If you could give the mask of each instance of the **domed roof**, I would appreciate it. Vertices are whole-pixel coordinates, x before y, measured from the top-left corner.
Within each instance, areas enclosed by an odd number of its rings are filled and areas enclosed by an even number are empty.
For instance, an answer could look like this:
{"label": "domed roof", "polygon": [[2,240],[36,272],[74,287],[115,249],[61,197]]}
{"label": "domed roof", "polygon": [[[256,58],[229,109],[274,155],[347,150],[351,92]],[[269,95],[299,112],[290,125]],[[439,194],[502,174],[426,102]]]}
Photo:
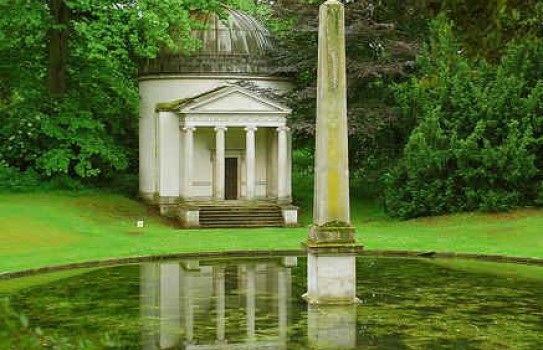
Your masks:
{"label": "domed roof", "polygon": [[140,73],[144,75],[170,73],[230,73],[274,75],[280,73],[278,65],[273,63],[277,49],[272,36],[268,30],[254,18],[240,11],[227,7],[225,7],[225,16],[220,16],[215,13],[197,13],[192,17],[203,24],[202,29],[192,30],[191,36],[199,41],[199,48],[191,54],[175,54],[168,52],[160,54],[158,58],[143,62]]}
{"label": "domed roof", "polygon": [[191,34],[193,38],[199,39],[202,43],[199,54],[218,55],[249,55],[264,56],[274,51],[275,47],[271,34],[265,27],[252,17],[242,12],[227,7],[227,17],[221,20],[216,13],[198,14],[195,18],[205,25],[205,29],[201,30],[194,30]]}

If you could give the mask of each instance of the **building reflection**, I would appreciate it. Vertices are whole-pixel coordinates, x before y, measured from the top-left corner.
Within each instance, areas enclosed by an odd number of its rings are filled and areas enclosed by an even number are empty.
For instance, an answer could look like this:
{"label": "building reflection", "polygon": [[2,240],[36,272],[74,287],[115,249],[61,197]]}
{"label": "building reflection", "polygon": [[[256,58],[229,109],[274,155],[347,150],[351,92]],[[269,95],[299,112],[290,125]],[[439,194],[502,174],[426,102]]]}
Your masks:
{"label": "building reflection", "polygon": [[252,259],[232,261],[226,259],[208,260],[191,259],[178,262],[161,262],[145,263],[141,265],[141,284],[142,347],[146,350],[181,349],[287,349],[288,316],[292,277],[291,270],[297,263],[296,257],[281,257],[272,259]]}

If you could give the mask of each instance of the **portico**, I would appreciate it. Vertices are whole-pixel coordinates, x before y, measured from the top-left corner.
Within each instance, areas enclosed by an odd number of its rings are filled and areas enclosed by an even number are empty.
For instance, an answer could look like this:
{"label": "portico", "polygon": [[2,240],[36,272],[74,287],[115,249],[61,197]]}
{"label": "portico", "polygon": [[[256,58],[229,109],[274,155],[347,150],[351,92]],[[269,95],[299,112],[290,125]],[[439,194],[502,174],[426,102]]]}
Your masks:
{"label": "portico", "polygon": [[177,212],[176,206],[180,205],[185,208],[183,221],[189,226],[197,226],[194,211],[185,209],[216,205],[241,205],[272,204],[290,208],[291,198],[291,168],[289,131],[286,122],[290,109],[276,102],[237,86],[223,86],[191,98],[156,104],[156,114],[158,135],[157,160],[158,197],[162,212]]}

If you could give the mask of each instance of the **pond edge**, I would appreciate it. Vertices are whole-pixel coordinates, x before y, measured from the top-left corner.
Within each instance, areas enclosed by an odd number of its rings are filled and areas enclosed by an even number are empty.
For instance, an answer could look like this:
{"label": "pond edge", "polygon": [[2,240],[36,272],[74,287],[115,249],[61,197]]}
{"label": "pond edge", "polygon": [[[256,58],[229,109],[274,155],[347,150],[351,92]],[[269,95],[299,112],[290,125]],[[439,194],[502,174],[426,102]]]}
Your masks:
{"label": "pond edge", "polygon": [[[45,273],[56,272],[74,269],[97,267],[108,267],[118,265],[123,265],[186,258],[204,258],[227,257],[240,258],[249,257],[285,256],[294,255],[298,256],[306,254],[304,249],[288,249],[286,250],[252,250],[230,251],[204,252],[178,253],[155,255],[149,255],[107,259],[48,266],[11,272],[0,272],[0,281],[14,278],[30,276]],[[424,251],[394,250],[366,250],[356,255],[361,256],[403,257],[420,258],[453,258],[477,260],[493,262],[512,263],[543,266],[543,258],[520,257],[494,254],[462,253],[446,252]]]}

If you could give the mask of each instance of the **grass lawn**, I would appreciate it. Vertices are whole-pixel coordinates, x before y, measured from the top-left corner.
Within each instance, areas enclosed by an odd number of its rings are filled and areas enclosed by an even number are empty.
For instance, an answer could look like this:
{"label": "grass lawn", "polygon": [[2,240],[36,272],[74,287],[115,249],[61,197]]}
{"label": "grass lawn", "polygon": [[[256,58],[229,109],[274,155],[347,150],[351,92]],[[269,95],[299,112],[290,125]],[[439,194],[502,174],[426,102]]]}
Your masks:
{"label": "grass lawn", "polygon": [[[307,234],[307,227],[284,229],[279,228],[183,230],[175,229],[170,222],[150,212],[140,203],[118,195],[88,191],[75,193],[53,192],[25,194],[0,194],[0,273],[44,266],[128,256],[186,252],[273,249],[297,249]],[[426,250],[469,253],[499,254],[528,257],[543,257],[543,210],[526,209],[504,214],[465,214],[400,222],[388,218],[374,204],[353,201],[352,210],[353,223],[357,228],[357,238],[368,249]],[[146,217],[146,226],[142,229],[135,228],[135,219],[141,216]],[[303,221],[309,222],[306,216]]]}

